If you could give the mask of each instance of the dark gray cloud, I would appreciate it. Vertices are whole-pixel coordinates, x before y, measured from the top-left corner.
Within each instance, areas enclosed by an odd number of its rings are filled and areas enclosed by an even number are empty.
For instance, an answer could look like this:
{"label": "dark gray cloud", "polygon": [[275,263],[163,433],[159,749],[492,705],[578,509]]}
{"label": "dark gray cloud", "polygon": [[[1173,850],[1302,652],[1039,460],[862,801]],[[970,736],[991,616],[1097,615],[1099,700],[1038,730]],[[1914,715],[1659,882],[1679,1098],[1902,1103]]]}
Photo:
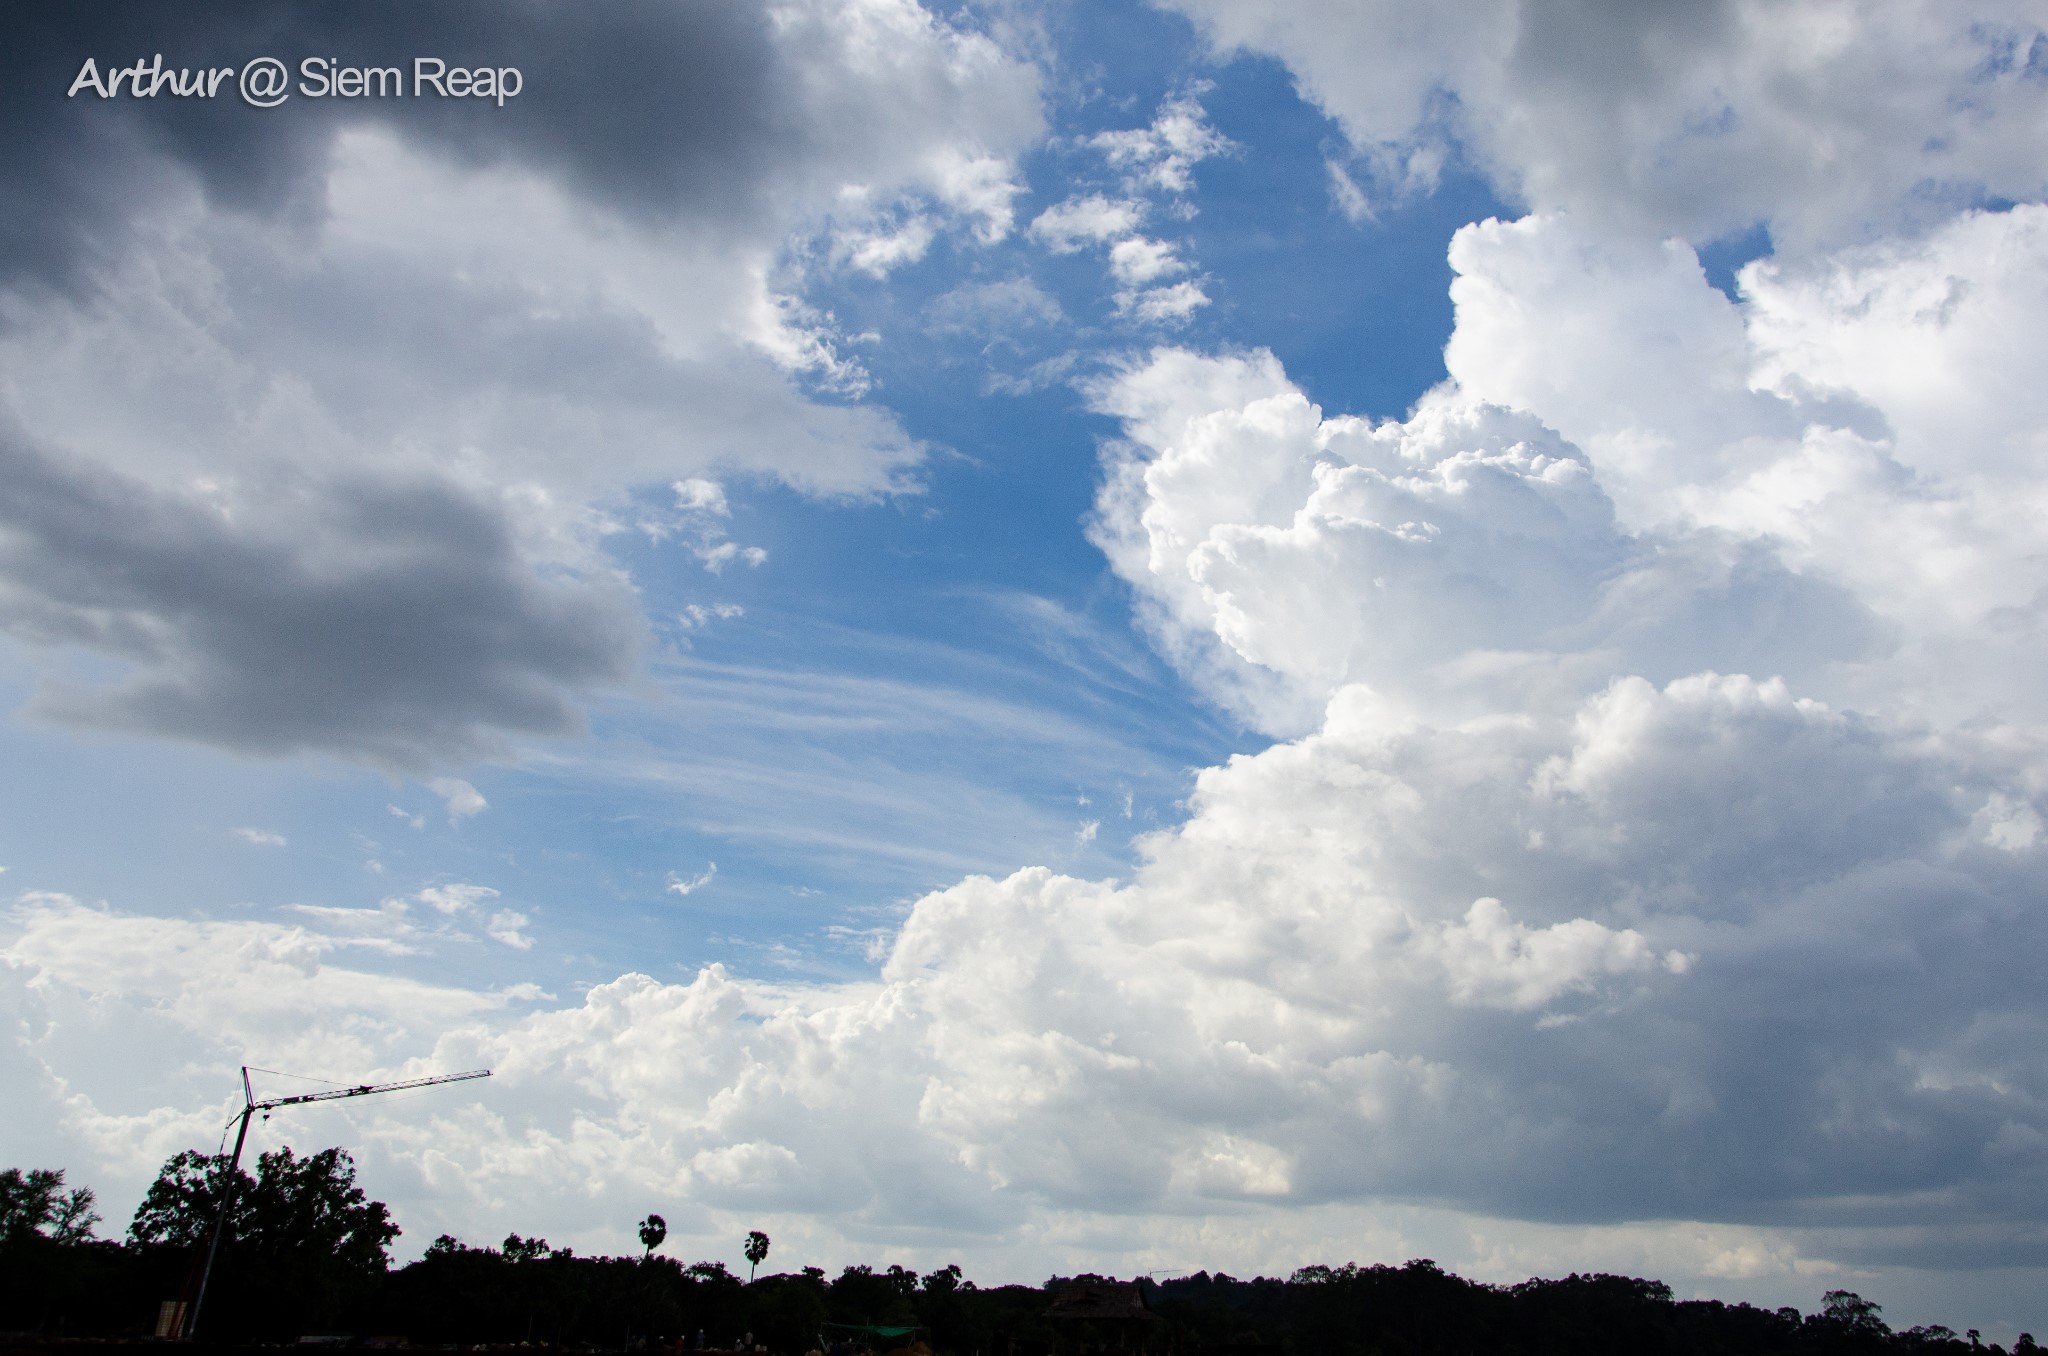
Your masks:
{"label": "dark gray cloud", "polygon": [[52,679],[35,702],[38,712],[72,722],[180,736],[255,754],[324,751],[410,770],[464,760],[502,749],[510,735],[564,735],[580,728],[576,697],[631,674],[642,630],[628,590],[612,579],[540,574],[527,562],[497,508],[430,478],[289,477],[231,509],[54,457],[10,430],[0,446],[0,629],[38,645],[80,647],[124,660],[130,671],[117,681],[90,686]]}
{"label": "dark gray cloud", "polygon": [[[17,638],[121,654],[135,669],[111,686],[50,688],[43,714],[265,751],[320,749],[397,766],[444,764],[503,747],[508,736],[572,730],[577,695],[627,674],[642,631],[628,590],[591,562],[637,491],[683,476],[758,474],[815,494],[871,495],[895,488],[922,451],[885,410],[808,400],[793,373],[856,392],[866,379],[774,262],[793,234],[824,227],[846,189],[884,215],[899,193],[926,192],[987,220],[1003,215],[1002,157],[1038,126],[1032,73],[909,5],[661,3],[293,5],[239,0],[201,8],[122,3],[25,15],[0,61],[0,292],[11,293],[0,332],[12,360],[10,466],[20,465],[0,512],[3,623]],[[67,93],[89,58],[101,73],[159,57],[167,70],[238,68],[257,56],[283,61],[296,92],[302,59],[409,70],[414,58],[521,70],[522,90],[510,101],[292,96],[270,110],[246,104],[231,78],[210,98]]]}
{"label": "dark gray cloud", "polygon": [[[556,175],[583,193],[640,216],[682,220],[741,221],[762,211],[778,180],[800,170],[822,136],[787,96],[791,75],[772,44],[765,12],[755,7],[689,0],[604,5],[371,3],[362,5],[249,3],[170,7],[137,2],[39,7],[17,16],[0,67],[0,111],[10,131],[0,148],[0,174],[10,185],[0,215],[0,277],[66,283],[119,247],[145,190],[170,165],[191,171],[215,206],[264,214],[317,209],[319,174],[335,134],[368,121],[385,124],[471,164],[510,160]],[[295,68],[302,57],[323,55],[343,64],[408,66],[414,56],[521,68],[525,89],[503,107],[462,99],[292,99],[268,111],[249,107],[225,85],[216,99],[65,96],[89,56],[104,70],[158,55],[173,69],[232,66],[269,54]]]}

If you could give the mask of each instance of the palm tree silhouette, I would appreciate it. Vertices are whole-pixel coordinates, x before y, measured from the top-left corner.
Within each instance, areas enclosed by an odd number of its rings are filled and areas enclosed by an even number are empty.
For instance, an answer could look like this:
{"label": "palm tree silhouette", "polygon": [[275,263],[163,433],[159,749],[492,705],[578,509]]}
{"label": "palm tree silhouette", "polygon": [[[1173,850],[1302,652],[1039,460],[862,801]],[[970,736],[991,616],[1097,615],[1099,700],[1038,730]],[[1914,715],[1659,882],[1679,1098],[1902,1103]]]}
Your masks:
{"label": "palm tree silhouette", "polygon": [[764,1233],[757,1230],[749,1233],[744,1246],[744,1254],[750,1264],[750,1283],[753,1279],[755,1271],[768,1254],[770,1246],[770,1238]]}

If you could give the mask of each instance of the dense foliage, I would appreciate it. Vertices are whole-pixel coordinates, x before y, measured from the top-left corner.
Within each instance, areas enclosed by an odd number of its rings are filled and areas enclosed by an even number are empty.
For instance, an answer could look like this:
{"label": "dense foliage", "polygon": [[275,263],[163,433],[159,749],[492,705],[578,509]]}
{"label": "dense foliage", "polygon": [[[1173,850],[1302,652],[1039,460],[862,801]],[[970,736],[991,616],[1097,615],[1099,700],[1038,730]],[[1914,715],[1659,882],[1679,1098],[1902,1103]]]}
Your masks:
{"label": "dense foliage", "polygon": [[95,1195],[88,1187],[65,1192],[63,1170],[23,1170],[10,1168],[0,1172],[0,1241],[19,1242],[36,1235],[60,1243],[77,1243],[89,1239],[100,1218],[94,1209]]}
{"label": "dense foliage", "polygon": [[[382,1202],[370,1201],[356,1184],[353,1160],[343,1149],[331,1148],[299,1159],[288,1146],[260,1155],[255,1177],[236,1168],[225,1237],[245,1253],[282,1263],[298,1260],[363,1275],[385,1270],[389,1243],[401,1233]],[[229,1180],[227,1159],[185,1150],[167,1162],[147,1192],[128,1231],[131,1243],[189,1248],[198,1244],[215,1224],[222,1183]]]}
{"label": "dense foliage", "polygon": [[[514,1233],[495,1247],[473,1247],[443,1235],[413,1264],[390,1269],[387,1248],[399,1231],[382,1203],[366,1199],[347,1153],[333,1148],[300,1159],[287,1149],[261,1155],[255,1175],[238,1174],[201,1335],[215,1341],[275,1340],[316,1333],[404,1335],[417,1345],[536,1344],[637,1348],[662,1339],[729,1351],[748,1341],[787,1356],[825,1347],[884,1349],[910,1340],[885,1331],[911,1329],[940,1356],[1072,1356],[1127,1347],[1132,1356],[1396,1356],[1479,1352],[1537,1356],[1769,1354],[1847,1356],[1857,1353],[2008,1353],[1942,1327],[1891,1331],[1878,1305],[1846,1290],[1828,1291],[1816,1313],[1676,1299],[1662,1282],[1594,1274],[1500,1286],[1467,1281],[1421,1259],[1394,1266],[1307,1267],[1286,1278],[1239,1279],[1206,1273],[1137,1286],[1151,1319],[1063,1319],[1054,1312],[1063,1291],[1101,1278],[1052,1279],[1044,1287],[978,1287],[952,1265],[922,1275],[899,1266],[846,1268],[834,1279],[816,1267],[744,1281],[717,1262],[689,1264],[656,1255],[667,1228],[655,1214],[640,1225],[640,1257],[584,1257]],[[224,1161],[188,1151],[169,1160],[137,1211],[125,1245],[92,1240],[92,1192],[63,1189],[63,1173],[0,1171],[0,1298],[12,1329],[49,1334],[139,1336],[149,1332],[158,1303],[179,1293],[229,1180]],[[750,1234],[744,1251],[757,1264],[767,1236]],[[2041,1350],[2023,1334],[2011,1355]]]}

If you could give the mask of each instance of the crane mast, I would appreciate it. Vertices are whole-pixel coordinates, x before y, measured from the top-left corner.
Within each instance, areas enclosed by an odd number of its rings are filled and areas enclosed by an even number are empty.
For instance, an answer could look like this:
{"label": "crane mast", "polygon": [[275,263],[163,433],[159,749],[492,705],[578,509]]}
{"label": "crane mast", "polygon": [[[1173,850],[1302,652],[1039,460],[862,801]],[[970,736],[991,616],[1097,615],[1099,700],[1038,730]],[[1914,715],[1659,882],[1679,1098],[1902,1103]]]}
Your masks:
{"label": "crane mast", "polygon": [[247,1066],[242,1066],[241,1073],[246,1105],[237,1117],[238,1126],[234,1147],[222,1179],[215,1221],[209,1235],[192,1299],[182,1315],[176,1336],[189,1340],[194,1331],[227,1218],[239,1164],[251,1118],[259,1112],[316,1102],[337,1100],[489,1077],[492,1071],[484,1069],[375,1084],[366,1084],[277,1098],[255,1099]]}

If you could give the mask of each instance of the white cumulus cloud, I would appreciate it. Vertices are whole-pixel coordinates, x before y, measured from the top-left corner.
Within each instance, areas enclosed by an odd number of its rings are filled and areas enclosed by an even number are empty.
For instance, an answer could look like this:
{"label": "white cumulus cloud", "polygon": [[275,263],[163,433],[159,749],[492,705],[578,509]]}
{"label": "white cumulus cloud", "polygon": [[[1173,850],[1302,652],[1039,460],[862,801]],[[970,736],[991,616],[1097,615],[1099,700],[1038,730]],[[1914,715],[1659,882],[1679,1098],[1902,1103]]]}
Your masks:
{"label": "white cumulus cloud", "polygon": [[446,806],[451,824],[475,815],[488,808],[488,801],[467,781],[454,778],[435,778],[428,783],[429,789],[442,798]]}
{"label": "white cumulus cloud", "polygon": [[1765,222],[1781,246],[1856,240],[1866,232],[1935,221],[1980,192],[2026,201],[2048,189],[2038,147],[2048,123],[2048,85],[2038,78],[2043,24],[2038,11],[2016,0],[1836,0],[1794,5],[1722,0],[1679,6],[1580,5],[1561,8],[1520,0],[1472,0],[1418,7],[1391,0],[1171,0],[1221,48],[1261,50],[1285,62],[1304,92],[1336,118],[1383,192],[1398,193],[1433,187],[1437,165],[1464,155],[1510,195],[1538,210],[1568,210],[1654,237],[1670,232],[1699,242]]}

